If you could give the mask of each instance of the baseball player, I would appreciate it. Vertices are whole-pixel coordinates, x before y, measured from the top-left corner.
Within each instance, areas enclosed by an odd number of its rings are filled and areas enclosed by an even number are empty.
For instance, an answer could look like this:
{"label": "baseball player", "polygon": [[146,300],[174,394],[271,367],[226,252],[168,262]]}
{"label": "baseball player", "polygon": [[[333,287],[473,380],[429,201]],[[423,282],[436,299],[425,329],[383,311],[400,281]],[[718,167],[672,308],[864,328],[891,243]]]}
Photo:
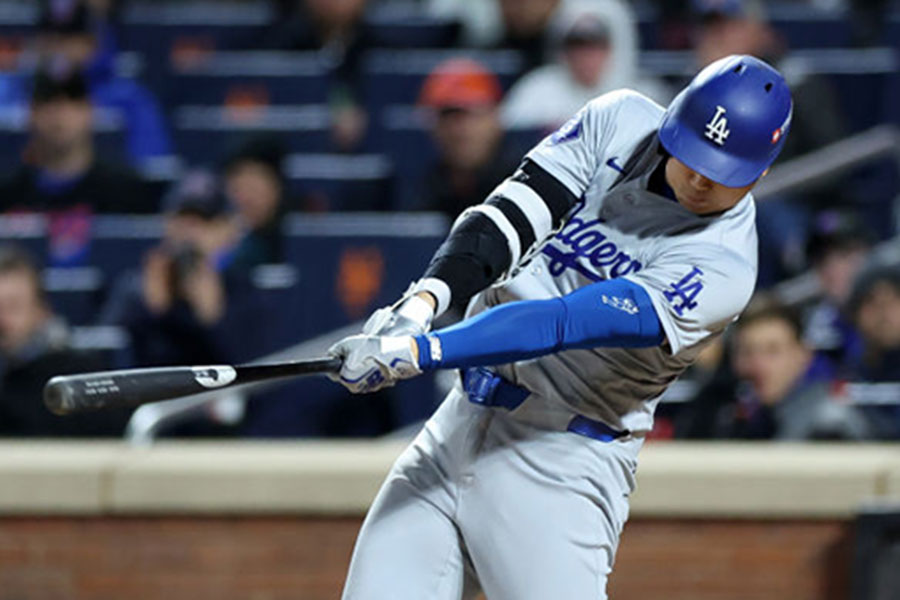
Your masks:
{"label": "baseball player", "polygon": [[[460,369],[460,381],[394,465],[365,520],[352,557],[344,599],[469,599],[481,589],[489,599],[606,598],[606,586],[634,487],[637,458],[660,395],[741,312],[752,296],[757,270],[757,239],[751,190],[781,150],[791,122],[792,101],[783,77],[769,65],[751,56],[730,56],[708,66],[664,109],[638,93],[624,89],[598,97],[526,155],[519,169],[484,201],[460,215],[423,276],[396,305],[375,312],[361,334],[341,340],[330,351],[344,360],[338,379],[353,392],[369,392],[431,369]],[[430,323],[452,303],[468,303],[466,320],[429,334]]]}

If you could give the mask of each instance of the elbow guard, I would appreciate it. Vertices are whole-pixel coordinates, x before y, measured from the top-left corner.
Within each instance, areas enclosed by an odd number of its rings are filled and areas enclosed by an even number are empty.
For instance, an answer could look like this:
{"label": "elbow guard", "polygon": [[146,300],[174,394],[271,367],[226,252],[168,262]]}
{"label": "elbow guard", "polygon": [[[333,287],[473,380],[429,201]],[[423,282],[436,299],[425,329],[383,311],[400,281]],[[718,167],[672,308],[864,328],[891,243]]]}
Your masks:
{"label": "elbow guard", "polygon": [[436,278],[445,282],[452,291],[451,303],[462,307],[474,295],[498,279],[510,266],[511,258],[507,239],[494,222],[483,214],[475,213],[464,218],[437,251],[425,273],[425,278]]}

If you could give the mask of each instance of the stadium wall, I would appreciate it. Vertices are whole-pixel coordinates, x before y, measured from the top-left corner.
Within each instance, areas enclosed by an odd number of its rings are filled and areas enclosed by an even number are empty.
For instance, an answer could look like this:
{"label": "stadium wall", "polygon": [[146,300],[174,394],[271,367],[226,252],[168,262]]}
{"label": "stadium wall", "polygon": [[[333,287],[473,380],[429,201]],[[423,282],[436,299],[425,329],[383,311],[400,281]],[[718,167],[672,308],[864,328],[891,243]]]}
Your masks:
{"label": "stadium wall", "polygon": [[[379,483],[402,444],[395,442],[164,443],[148,448],[132,448],[116,443],[0,443],[0,599],[220,599],[337,598],[360,521]],[[639,481],[611,585],[611,597],[678,600],[737,600],[750,599],[833,600],[848,598],[855,514],[864,503],[900,499],[900,457],[889,446],[776,445],[655,443],[643,449]]]}

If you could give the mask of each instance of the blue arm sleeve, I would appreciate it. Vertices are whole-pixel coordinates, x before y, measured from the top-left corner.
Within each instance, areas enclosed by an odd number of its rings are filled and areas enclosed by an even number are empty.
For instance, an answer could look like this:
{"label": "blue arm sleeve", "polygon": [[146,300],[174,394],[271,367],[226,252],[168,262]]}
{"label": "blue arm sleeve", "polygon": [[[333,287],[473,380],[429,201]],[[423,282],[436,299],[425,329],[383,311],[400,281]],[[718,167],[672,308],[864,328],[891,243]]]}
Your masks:
{"label": "blue arm sleeve", "polygon": [[614,279],[591,284],[563,297],[544,300],[514,302],[498,306],[457,324],[429,334],[417,336],[420,368],[425,369],[497,365],[527,359],[570,349],[604,347],[652,347],[662,343],[664,336],[660,322],[647,292],[639,285],[624,279]]}

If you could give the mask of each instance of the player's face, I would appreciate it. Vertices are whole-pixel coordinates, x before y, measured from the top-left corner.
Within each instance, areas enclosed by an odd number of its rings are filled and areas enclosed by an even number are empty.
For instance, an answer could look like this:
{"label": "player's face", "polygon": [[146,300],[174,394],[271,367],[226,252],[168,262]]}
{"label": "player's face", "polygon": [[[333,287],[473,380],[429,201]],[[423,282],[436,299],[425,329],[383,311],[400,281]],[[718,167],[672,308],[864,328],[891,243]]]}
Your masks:
{"label": "player's face", "polygon": [[737,188],[724,186],[709,179],[691,169],[675,158],[670,156],[665,168],[666,181],[674,192],[679,203],[690,211],[700,215],[718,213],[729,209],[736,205],[752,188],[756,182],[746,186]]}

